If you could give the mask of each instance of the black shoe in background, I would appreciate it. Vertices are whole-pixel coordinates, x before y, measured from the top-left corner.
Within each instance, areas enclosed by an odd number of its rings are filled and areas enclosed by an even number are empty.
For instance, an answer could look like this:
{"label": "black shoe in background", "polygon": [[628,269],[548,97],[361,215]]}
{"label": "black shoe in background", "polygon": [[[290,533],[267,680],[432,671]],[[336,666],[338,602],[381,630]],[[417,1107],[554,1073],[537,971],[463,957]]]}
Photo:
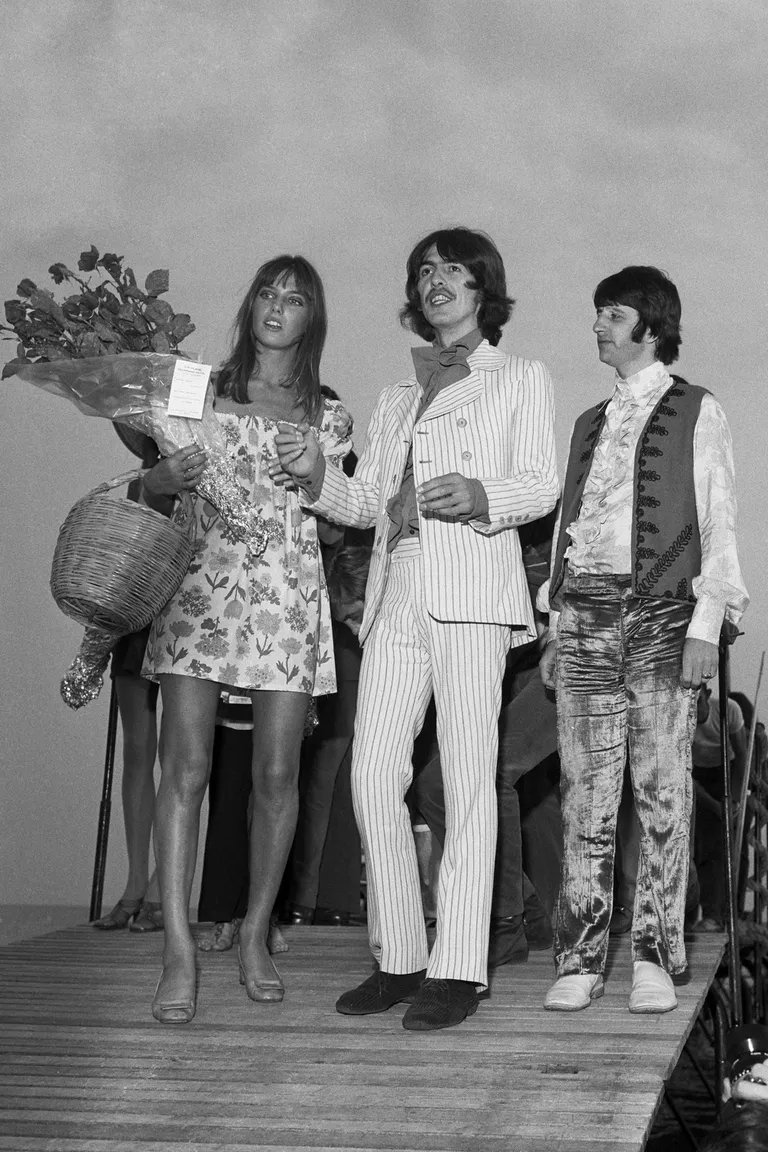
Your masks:
{"label": "black shoe in background", "polygon": [[314,924],[315,909],[299,905],[289,905],[280,920],[282,924],[298,926],[305,926]]}
{"label": "black shoe in background", "polygon": [[614,907],[611,918],[609,929],[609,934],[614,936],[626,934],[631,931],[633,918],[631,912],[623,906],[619,905]]}
{"label": "black shoe in background", "polygon": [[529,945],[523,921],[523,914],[510,917],[491,917],[489,938],[488,967],[493,968],[506,964],[525,963],[528,958]]}
{"label": "black shoe in background", "polygon": [[348,926],[350,922],[350,917],[348,913],[333,909],[317,907],[314,912],[313,924],[324,926]]}
{"label": "black shoe in background", "polygon": [[553,932],[551,919],[539,897],[534,893],[524,901],[523,921],[525,933],[529,948],[531,951],[550,950],[553,946]]}

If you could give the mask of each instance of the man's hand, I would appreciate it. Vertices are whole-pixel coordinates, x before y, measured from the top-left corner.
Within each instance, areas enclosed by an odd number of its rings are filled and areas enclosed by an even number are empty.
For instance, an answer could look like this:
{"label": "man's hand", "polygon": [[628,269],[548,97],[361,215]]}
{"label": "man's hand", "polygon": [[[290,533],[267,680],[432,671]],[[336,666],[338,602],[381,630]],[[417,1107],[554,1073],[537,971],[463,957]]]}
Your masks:
{"label": "man's hand", "polygon": [[420,510],[424,513],[436,515],[449,519],[457,519],[462,516],[469,516],[475,508],[476,489],[465,476],[457,473],[450,473],[427,481],[418,487],[416,492]]}
{"label": "man's hand", "polygon": [[321,455],[320,447],[314,432],[308,424],[294,425],[278,421],[278,430],[274,441],[278,459],[269,469],[270,476],[275,480],[282,481],[289,475],[300,480],[308,478],[314,472]]}
{"label": "man's hand", "polygon": [[539,662],[539,671],[541,679],[545,687],[553,691],[556,686],[556,638],[551,638],[547,642]]}
{"label": "man's hand", "polygon": [[143,484],[145,492],[150,498],[174,496],[183,491],[192,491],[196,486],[206,466],[207,460],[206,452],[197,445],[193,444],[178,450],[170,456],[162,459],[143,475]]}
{"label": "man's hand", "polygon": [[717,645],[707,641],[690,637],[685,640],[682,654],[681,684],[687,688],[698,688],[703,681],[711,679],[717,674],[719,655]]}

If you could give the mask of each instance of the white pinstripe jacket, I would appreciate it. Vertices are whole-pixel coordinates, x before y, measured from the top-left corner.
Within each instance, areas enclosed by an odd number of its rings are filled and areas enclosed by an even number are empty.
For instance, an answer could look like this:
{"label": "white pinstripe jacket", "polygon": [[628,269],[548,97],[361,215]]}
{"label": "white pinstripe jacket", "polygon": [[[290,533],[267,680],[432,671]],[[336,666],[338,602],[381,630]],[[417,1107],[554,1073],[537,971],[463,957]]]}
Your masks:
{"label": "white pinstripe jacket", "polygon": [[544,515],[554,507],[558,495],[553,420],[553,390],[550,375],[542,363],[504,354],[484,340],[468,359],[470,375],[440,391],[414,426],[422,390],[414,375],[382,391],[367,431],[366,441],[353,479],[337,468],[327,468],[320,497],[307,507],[331,520],[360,527],[377,526],[359,641],[366,639],[380,606],[389,568],[387,503],[400,489],[412,439],[414,484],[454,471],[481,481],[488,497],[489,523],[474,520],[464,523],[420,516],[420,540],[426,573],[426,608],[435,619],[509,624],[525,630],[513,635],[513,645],[535,637],[535,628],[516,527]]}

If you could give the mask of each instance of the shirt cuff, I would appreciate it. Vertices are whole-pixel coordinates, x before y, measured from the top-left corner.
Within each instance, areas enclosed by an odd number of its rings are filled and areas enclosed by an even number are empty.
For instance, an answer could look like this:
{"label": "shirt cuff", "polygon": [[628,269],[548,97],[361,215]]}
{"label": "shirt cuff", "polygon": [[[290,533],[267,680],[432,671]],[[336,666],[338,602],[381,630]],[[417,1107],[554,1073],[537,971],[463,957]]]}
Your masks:
{"label": "shirt cuff", "polygon": [[325,457],[321,454],[312,472],[306,477],[298,481],[298,483],[309,502],[314,503],[319,499],[322,491],[325,475],[326,464]]}
{"label": "shirt cuff", "polygon": [[717,646],[725,614],[725,604],[716,597],[703,596],[696,601],[688,629],[686,634],[687,638],[704,640]]}

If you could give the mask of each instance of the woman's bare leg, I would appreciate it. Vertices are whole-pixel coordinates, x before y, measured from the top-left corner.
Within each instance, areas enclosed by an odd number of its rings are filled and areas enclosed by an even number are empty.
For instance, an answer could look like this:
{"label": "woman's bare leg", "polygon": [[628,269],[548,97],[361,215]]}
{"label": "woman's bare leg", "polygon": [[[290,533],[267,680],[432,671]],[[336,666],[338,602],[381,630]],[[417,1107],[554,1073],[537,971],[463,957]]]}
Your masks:
{"label": "woman's bare leg", "polygon": [[248,909],[240,930],[241,961],[249,979],[268,982],[275,979],[275,971],[267,946],[270,916],[279,888],[295,832],[298,808],[298,780],[300,753],[309,696],[295,693],[262,691],[253,693],[254,733],[252,811],[250,835],[250,875]]}
{"label": "woman's bare leg", "polygon": [[[195,1004],[196,949],[189,925],[189,907],[198,839],[200,810],[209,777],[216,711],[220,692],[219,683],[172,675],[163,675],[159,677],[163,705],[160,744],[161,777],[155,804],[155,838],[165,931],[162,976],[155,995],[154,1006],[190,1001]],[[164,1013],[164,1020],[175,1022],[185,1015]]]}
{"label": "woman's bare leg", "polygon": [[149,681],[138,676],[119,675],[114,679],[123,736],[122,800],[128,863],[128,873],[123,899],[134,902],[148,895],[149,855],[155,800],[154,767],[157,750],[156,686]]}

